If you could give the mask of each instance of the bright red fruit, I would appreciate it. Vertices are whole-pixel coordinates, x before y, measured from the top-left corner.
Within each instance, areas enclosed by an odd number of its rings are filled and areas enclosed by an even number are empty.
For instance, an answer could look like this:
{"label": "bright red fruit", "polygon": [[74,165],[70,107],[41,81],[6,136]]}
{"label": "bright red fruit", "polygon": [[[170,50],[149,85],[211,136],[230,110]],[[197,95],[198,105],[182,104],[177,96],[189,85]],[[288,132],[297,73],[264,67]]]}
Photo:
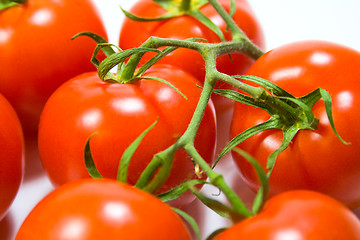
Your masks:
{"label": "bright red fruit", "polygon": [[24,167],[24,143],[23,134],[20,122],[13,108],[7,100],[0,94],[0,166],[0,220],[4,217],[16,196],[23,177]]}
{"label": "bright red fruit", "polygon": [[55,1],[37,0],[32,0],[24,4],[9,8],[0,12],[0,64],[1,68],[0,77],[0,91],[14,107],[22,123],[24,132],[36,132],[38,128],[39,118],[46,101],[53,91],[64,82],[81,73],[94,70],[94,66],[89,62],[96,44],[91,39],[81,38],[72,41],[71,38],[78,33],[84,31],[90,31],[106,37],[106,33],[99,16],[90,0],[59,0]]}
{"label": "bright red fruit", "polygon": [[[100,173],[105,177],[116,178],[119,162],[124,151],[140,134],[158,119],[158,123],[145,137],[132,158],[129,168],[128,180],[130,184],[135,184],[141,173],[152,159],[154,154],[165,149],[175,142],[185,131],[192,117],[202,91],[197,85],[199,84],[193,76],[170,65],[157,65],[150,68],[143,76],[150,76],[160,78],[169,82],[185,95],[187,99],[166,84],[156,80],[143,79],[132,84],[121,84],[105,82],[100,79],[95,72],[80,75],[70,80],[57,89],[49,99],[42,114],[39,129],[39,150],[42,163],[51,180],[56,186],[76,179],[89,177],[84,161],[84,149],[86,141],[92,134],[97,133],[91,138],[90,145],[95,163]],[[195,141],[195,146],[203,158],[209,163],[213,161],[216,138],[216,126],[214,110],[211,101],[207,107],[197,135]],[[183,149],[176,152],[172,170],[170,176],[161,190],[162,192],[182,183],[186,179],[197,178],[192,161]]]}
{"label": "bright red fruit", "polygon": [[38,239],[49,240],[72,239],[82,240],[115,239],[129,239],[134,240],[151,239],[166,240],[170,239],[177,240],[191,240],[189,233],[183,222],[169,206],[150,194],[125,184],[110,180],[100,179],[87,179],[72,182],[64,185],[55,190],[38,203],[25,220],[17,234],[15,240],[27,240]]}
{"label": "bright red fruit", "polygon": [[213,240],[235,240],[239,239],[274,240],[286,239],[297,240],[341,239],[354,240],[360,239],[360,221],[349,209],[337,201],[325,195],[316,192],[297,190],[299,191],[291,191],[280,194],[274,197],[267,202],[260,213],[234,225]]}
{"label": "bright red fruit", "polygon": [[[332,97],[333,103],[333,116],[336,128],[343,139],[351,144],[346,146],[335,135],[328,121],[323,101],[317,102],[312,109],[314,114],[320,121],[316,131],[308,130],[301,130],[292,141],[290,145],[278,158],[275,164],[274,170],[270,178],[270,189],[272,194],[293,189],[306,189],[318,191],[332,196],[352,208],[360,207],[360,146],[358,120],[360,116],[360,86],[358,82],[360,78],[360,53],[354,50],[337,44],[321,41],[301,41],[282,46],[268,52],[256,61],[247,74],[264,78],[278,85],[295,96],[300,97],[320,87],[328,91]],[[241,143],[239,147],[250,153],[265,167],[268,156],[280,145],[282,138],[282,130],[267,130]],[[250,127],[269,119],[269,115],[264,111],[238,103],[235,107],[231,130],[232,137]],[[233,153],[234,158],[241,171],[243,178],[255,190],[258,186],[256,174],[251,166],[237,154]]]}

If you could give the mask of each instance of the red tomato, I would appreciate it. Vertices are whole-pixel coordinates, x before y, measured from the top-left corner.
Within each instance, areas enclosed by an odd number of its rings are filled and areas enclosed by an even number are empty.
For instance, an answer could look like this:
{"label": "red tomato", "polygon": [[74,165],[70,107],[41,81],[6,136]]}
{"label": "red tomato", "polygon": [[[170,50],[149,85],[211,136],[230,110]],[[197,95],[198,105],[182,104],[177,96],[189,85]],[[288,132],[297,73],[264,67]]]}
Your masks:
{"label": "red tomato", "polygon": [[[138,47],[151,36],[176,39],[199,38],[205,38],[210,43],[220,42],[220,38],[208,28],[192,17],[188,16],[183,16],[167,20],[154,22],[136,22],[126,18],[121,29],[119,44],[122,49],[126,49]],[[160,62],[176,66],[194,75],[200,82],[204,82],[205,72],[205,65],[201,55],[197,51],[186,49],[178,49],[161,60]],[[257,46],[264,48],[264,42],[263,33],[247,1],[237,1],[237,5],[235,14],[233,18],[238,25]],[[230,75],[234,75],[246,72],[254,61],[242,54],[231,54],[231,59],[226,55],[218,58],[217,67],[219,71]],[[164,9],[150,0],[143,0],[137,2],[130,11],[133,15],[149,18],[158,17],[164,14]],[[231,35],[226,29],[226,24],[215,10],[209,3],[201,8],[202,13],[219,26],[224,34],[226,39],[230,41]],[[227,98],[214,95],[213,98],[216,110],[219,113],[223,112],[231,107],[231,102]],[[226,0],[220,0],[221,5],[228,11],[230,8],[230,1]],[[228,85],[220,84],[219,88],[232,88]],[[153,56],[148,53],[148,57],[144,57],[144,61]]]}
{"label": "red tomato", "polygon": [[299,190],[286,192],[278,195],[269,200],[259,214],[245,220],[236,224],[218,236],[213,240],[227,240],[244,239],[269,240],[292,239],[290,240],[304,239],[308,240],[331,239],[344,239],[351,240],[360,239],[360,222],[352,212],[342,204],[330,197],[316,192]]}
{"label": "red tomato", "polygon": [[[300,97],[320,87],[328,91],[333,98],[333,115],[336,127],[341,137],[352,144],[348,145],[341,143],[332,130],[328,120],[323,102],[319,101],[312,109],[314,114],[320,121],[316,131],[308,130],[301,130],[295,137],[290,145],[277,159],[274,170],[270,178],[270,186],[272,194],[292,189],[306,189],[318,191],[328,194],[344,203],[351,208],[356,208],[360,206],[360,163],[359,159],[360,153],[360,128],[357,127],[360,116],[360,86],[357,82],[360,78],[360,55],[357,51],[332,43],[320,41],[303,41],[286,45],[275,49],[263,55],[250,69],[248,74],[258,76],[270,80],[295,96]],[[278,148],[281,142],[282,136],[281,130],[269,130],[248,139],[238,146],[251,153],[265,167],[266,161],[271,152]],[[249,127],[269,119],[269,115],[265,112],[242,104],[236,104],[231,129],[232,137]],[[234,158],[241,171],[243,178],[253,189],[258,187],[256,174],[251,166],[237,154],[233,153]]]}
{"label": "red tomato", "polygon": [[37,0],[30,0],[26,4],[16,6],[0,12],[0,64],[2,68],[0,76],[0,91],[14,107],[22,123],[25,132],[37,132],[40,114],[47,99],[56,88],[69,79],[81,73],[94,70],[90,60],[93,51],[96,45],[91,39],[81,38],[72,41],[71,38],[76,34],[83,31],[90,31],[105,37],[106,32],[90,0],[59,0],[55,1]]}
{"label": "red tomato", "polygon": [[46,196],[30,213],[20,228],[15,239],[18,240],[24,239],[28,240],[40,238],[46,240],[75,239],[80,240],[85,239],[89,240],[96,239],[130,239],[134,240],[147,239],[159,239],[190,240],[189,232],[183,222],[169,206],[153,196],[136,188],[112,180],[98,179],[86,179],[72,182],[64,185]]}
{"label": "red tomato", "polygon": [[4,217],[12,203],[17,193],[23,177],[24,161],[24,143],[23,134],[20,122],[13,108],[7,100],[0,94],[0,115],[1,113],[0,122],[0,168],[0,221]]}
{"label": "red tomato", "polygon": [[[86,141],[92,133],[98,133],[89,141],[95,163],[99,171],[104,177],[116,178],[119,161],[124,151],[139,135],[159,118],[159,122],[146,136],[135,153],[130,164],[128,179],[129,183],[135,184],[140,175],[152,158],[155,153],[165,149],[175,142],[186,130],[197,104],[201,91],[197,86],[198,83],[194,77],[170,65],[158,65],[149,69],[144,76],[151,76],[161,78],[166,80],[177,88],[186,96],[187,100],[167,84],[154,80],[141,80],[133,84],[112,84],[101,81],[95,72],[80,75],[64,84],[49,98],[41,117],[39,129],[39,152],[42,163],[52,182],[57,185],[76,179],[89,177],[84,164],[84,148]],[[216,138],[216,127],[214,110],[210,102],[207,108],[197,136],[195,142],[195,146],[201,155],[209,162],[213,161]],[[171,175],[161,190],[167,190],[182,183],[186,179],[196,178],[192,161],[183,149],[176,153]]]}

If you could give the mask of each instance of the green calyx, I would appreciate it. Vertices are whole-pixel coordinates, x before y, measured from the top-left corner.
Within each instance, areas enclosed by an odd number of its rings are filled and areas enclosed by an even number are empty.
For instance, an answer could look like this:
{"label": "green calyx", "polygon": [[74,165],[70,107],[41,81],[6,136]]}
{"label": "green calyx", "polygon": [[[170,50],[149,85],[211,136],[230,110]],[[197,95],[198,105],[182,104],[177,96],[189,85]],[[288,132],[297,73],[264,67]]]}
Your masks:
{"label": "green calyx", "polygon": [[0,11],[9,8],[22,4],[24,4],[28,2],[28,0],[1,0],[0,3]]}
{"label": "green calyx", "polygon": [[273,169],[277,156],[290,145],[293,139],[299,131],[304,129],[317,130],[319,120],[313,115],[312,108],[321,98],[324,102],[328,118],[334,132],[341,142],[345,144],[349,144],[342,139],[338,133],[335,127],[332,115],[332,101],[328,92],[320,88],[302,97],[295,97],[279,87],[264,79],[253,76],[233,76],[236,78],[250,81],[259,85],[263,88],[260,95],[255,98],[239,92],[227,90],[214,90],[215,93],[229,98],[235,101],[243,103],[251,106],[256,107],[268,112],[271,117],[268,121],[259,124],[248,129],[241,133],[231,140],[219,155],[215,163],[214,167],[226,153],[234,149],[237,145],[260,132],[271,129],[280,129],[283,133],[283,141],[279,148],[272,153],[268,158],[267,165],[268,170],[267,174],[269,178]]}
{"label": "green calyx", "polygon": [[[72,37],[72,40],[78,38],[76,37],[85,36],[94,40],[97,44],[92,56],[91,61],[96,68],[99,78],[110,83],[127,84],[131,84],[143,79],[149,79],[161,82],[167,85],[177,92],[185,99],[188,98],[174,86],[165,80],[156,77],[146,76],[142,76],[142,74],[166,55],[177,49],[177,47],[168,47],[161,51],[150,47],[142,47],[125,50],[124,51],[116,46],[107,42],[104,38],[96,34],[89,32],[81,32]],[[138,69],[137,68],[139,62],[142,56],[148,52],[153,52],[157,53],[154,57],[147,62]],[[102,61],[98,60],[97,56],[101,49],[107,57]],[[203,39],[192,38],[185,40],[190,42]],[[115,74],[109,72],[116,66],[117,70]],[[129,62],[125,65],[125,60],[130,58]],[[117,53],[113,48],[114,46],[118,51]]]}

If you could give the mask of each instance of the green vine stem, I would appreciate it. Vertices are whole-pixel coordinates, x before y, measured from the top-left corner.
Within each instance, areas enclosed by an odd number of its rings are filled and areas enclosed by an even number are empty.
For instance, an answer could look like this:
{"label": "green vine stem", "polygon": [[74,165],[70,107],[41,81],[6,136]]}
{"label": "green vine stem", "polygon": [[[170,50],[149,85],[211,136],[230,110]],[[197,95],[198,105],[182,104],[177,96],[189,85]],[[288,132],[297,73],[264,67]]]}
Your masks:
{"label": "green vine stem", "polygon": [[[227,49],[233,49],[237,47],[229,48],[227,43],[211,44],[201,43],[151,37],[142,46],[157,48],[163,46],[185,47],[186,48],[195,50],[201,53],[206,62],[206,77],[199,101],[190,123],[184,134],[180,137],[176,143],[165,150],[155,155],[147,170],[144,171],[138,186],[155,194],[156,191],[166,179],[167,175],[163,174],[156,175],[157,180],[151,180],[147,187],[141,185],[146,182],[155,174],[153,164],[158,167],[161,165],[160,173],[163,171],[163,166],[159,162],[167,157],[166,156],[173,155],[179,148],[184,148],[194,161],[205,173],[209,178],[211,183],[219,188],[223,192],[233,208],[240,216],[245,217],[251,216],[251,213],[233,190],[227,185],[222,176],[214,171],[199,154],[196,150],[194,146],[195,137],[204,113],[206,107],[209,101],[214,87],[218,80],[218,78],[221,73],[216,70],[216,60],[222,53],[227,54],[222,47],[223,45]],[[257,96],[262,96],[262,88],[253,87],[239,82],[243,90],[248,92],[252,95]],[[138,56],[136,56],[131,60],[138,61]]]}
{"label": "green vine stem", "polygon": [[[151,37],[140,46],[141,49],[156,50],[162,47],[181,48],[191,49],[200,53],[205,61],[205,65],[206,73],[202,91],[198,103],[188,127],[182,136],[172,145],[166,149],[154,155],[153,159],[141,175],[135,186],[151,193],[155,194],[168,177],[172,165],[174,153],[181,148],[185,149],[193,161],[195,165],[199,166],[209,179],[210,183],[216,186],[222,191],[229,202],[232,209],[238,216],[232,217],[235,221],[244,217],[250,217],[253,213],[245,205],[235,192],[227,185],[222,175],[215,172],[198,153],[194,146],[195,138],[208,103],[213,92],[216,84],[219,80],[234,86],[247,94],[253,98],[253,103],[260,103],[268,106],[269,109],[283,120],[288,125],[296,124],[303,108],[294,107],[300,101],[292,99],[290,94],[288,102],[284,97],[278,97],[265,90],[262,84],[258,84],[262,87],[254,87],[236,79],[237,77],[229,76],[218,71],[216,67],[216,61],[219,56],[234,53],[242,53],[255,60],[259,58],[263,53],[261,49],[254,45],[234,22],[228,14],[216,0],[209,0],[210,4],[214,7],[226,23],[233,36],[232,40],[218,43],[209,43],[192,40],[184,40],[168,39],[156,37]],[[141,59],[146,51],[138,51],[131,56],[127,64],[121,70],[119,78],[121,83],[128,83],[141,78],[135,72]],[[305,118],[313,119],[312,113]],[[97,72],[102,72],[101,65]],[[160,52],[158,56],[160,56],[165,52]],[[182,3],[186,3],[189,1],[184,0]],[[102,63],[106,63],[106,59]],[[261,203],[258,205],[260,209]]]}
{"label": "green vine stem", "polygon": [[[233,208],[241,217],[247,217],[251,216],[251,213],[242,201],[237,195],[226,183],[221,174],[216,173],[200,155],[195,148],[194,144],[195,138],[206,107],[210,99],[214,87],[217,81],[216,74],[213,73],[218,73],[215,67],[216,61],[216,51],[211,52],[207,52],[206,57],[206,77],[201,95],[197,106],[188,128],[175,144],[171,146],[167,149],[155,155],[148,167],[143,173],[137,185],[147,191],[154,193],[158,190],[167,177],[167,175],[161,172],[168,172],[168,167],[171,162],[168,156],[173,156],[178,149],[183,148],[200,167],[209,178],[211,183],[219,188],[223,192]],[[142,184],[149,181],[155,172],[154,169],[161,166],[161,170],[151,182],[146,187]],[[166,168],[161,164],[165,164]]]}
{"label": "green vine stem", "polygon": [[[144,48],[152,48],[157,49],[161,47],[168,46],[191,49],[197,51],[205,58],[208,54],[212,54],[216,57],[223,55],[234,53],[242,53],[255,60],[260,57],[263,53],[261,49],[260,49],[249,40],[246,38],[225,42],[209,44],[211,43],[196,42],[183,40],[170,39],[155,37],[152,36],[147,40],[139,47]],[[136,54],[131,57],[121,76],[122,81],[125,82],[133,77],[138,64],[140,60],[145,53]],[[242,86],[245,87],[245,84]],[[248,94],[252,95],[251,93]]]}
{"label": "green vine stem", "polygon": [[[290,106],[279,99],[274,97],[270,94],[260,87],[256,87],[246,84],[216,70],[216,58],[222,55],[238,52],[245,54],[253,59],[256,59],[264,53],[253,44],[248,42],[248,40],[244,39],[233,41],[210,44],[208,43],[196,42],[180,40],[155,37],[151,37],[140,46],[143,48],[152,48],[156,49],[161,47],[168,46],[191,49],[199,52],[204,58],[206,66],[206,78],[204,84],[208,81],[212,81],[213,85],[219,80],[227,83],[243,91],[259,101],[263,101],[270,105],[281,113],[283,113],[282,116],[291,118],[297,115],[296,110],[290,107]],[[130,59],[122,74],[121,79],[124,82],[130,81],[134,75],[137,65],[144,53],[133,55]],[[289,119],[287,120],[291,122],[293,120]]]}
{"label": "green vine stem", "polygon": [[219,188],[226,197],[233,209],[238,215],[233,219],[234,221],[252,216],[252,214],[247,207],[239,197],[233,190],[225,181],[222,175],[214,171],[199,154],[195,148],[193,144],[189,144],[184,147],[188,154],[193,157],[196,162],[209,178],[211,184]]}
{"label": "green vine stem", "polygon": [[[250,86],[227,75],[217,71],[216,66],[216,60],[222,53],[227,54],[227,52],[222,49],[223,43],[215,44],[199,43],[185,42],[187,41],[166,39],[152,37],[143,45],[149,47],[167,46],[184,47],[193,49],[201,53],[206,62],[206,76],[203,87],[202,92],[195,111],[187,129],[184,134],[180,137],[176,143],[165,150],[155,155],[152,162],[142,175],[141,182],[144,183],[150,182],[147,186],[137,185],[150,192],[154,193],[158,190],[167,177],[166,173],[172,161],[166,156],[172,156],[178,149],[183,148],[208,177],[211,183],[222,191],[233,208],[238,215],[236,219],[243,217],[250,217],[252,213],[232,189],[225,182],[221,174],[216,173],[197,152],[194,145],[195,138],[206,107],[209,101],[214,88],[218,80],[226,82],[244,91],[259,101],[265,102],[277,110],[280,114],[289,118],[297,116],[298,112],[293,108],[284,102],[268,93],[263,88]],[[157,174],[154,180],[150,181],[151,177],[155,174],[156,167],[160,168],[160,174]]]}
{"label": "green vine stem", "polygon": [[[212,0],[210,2],[223,18],[233,35],[233,40],[217,43],[211,43],[151,37],[139,47],[146,49],[157,49],[163,47],[185,48],[194,50],[200,53],[205,61],[206,74],[202,92],[195,111],[187,129],[183,135],[170,147],[155,155],[150,163],[141,175],[135,186],[154,194],[166,180],[170,171],[175,152],[181,148],[185,150],[193,160],[195,165],[199,166],[209,179],[210,183],[218,187],[224,194],[233,209],[238,215],[233,220],[251,216],[251,212],[237,195],[226,183],[222,175],[215,172],[198,153],[194,145],[196,135],[201,121],[215,85],[220,80],[226,82],[245,92],[256,99],[267,101],[271,95],[268,96],[263,88],[250,86],[222,73],[218,72],[216,68],[216,59],[222,55],[234,53],[242,53],[253,59],[257,59],[263,54],[262,50],[252,43],[238,27],[222,7],[216,1]],[[145,53],[144,51],[133,55],[121,72],[120,81],[124,83],[132,81],[135,76],[140,77],[135,74],[138,64]],[[274,103],[274,105],[281,109],[287,107]],[[272,103],[278,100],[271,99]]]}
{"label": "green vine stem", "polygon": [[[318,122],[311,110],[317,100],[323,99],[324,101],[329,121],[336,135],[341,139],[337,133],[331,115],[331,99],[328,93],[322,89],[318,89],[302,97],[297,98],[269,81],[253,76],[230,76],[218,71],[216,67],[216,61],[219,56],[235,53],[242,53],[255,60],[263,54],[262,50],[251,42],[216,0],[208,0],[224,20],[232,34],[232,40],[218,43],[208,43],[200,39],[194,39],[180,40],[151,37],[138,48],[130,49],[115,53],[111,50],[111,46],[102,40],[92,36],[98,43],[97,50],[104,49],[109,57],[100,63],[96,60],[93,61],[98,68],[99,78],[109,78],[110,69],[119,64],[116,80],[117,83],[131,83],[141,79],[141,74],[147,70],[150,66],[170,52],[180,48],[191,49],[200,53],[204,60],[206,73],[199,101],[187,128],[177,141],[166,149],[154,155],[151,161],[142,173],[135,186],[150,193],[156,195],[169,176],[173,163],[175,153],[180,149],[184,149],[194,164],[194,172],[198,175],[204,173],[209,180],[203,181],[198,179],[187,181],[166,193],[162,193],[162,199],[174,200],[186,191],[191,191],[199,200],[219,214],[236,222],[254,215],[260,211],[267,197],[269,176],[274,167],[276,158],[283,150],[287,148],[298,131],[302,129],[316,129]],[[201,122],[208,104],[213,93],[222,94],[232,99],[267,111],[272,116],[267,122],[259,124],[241,133],[230,141],[224,148],[213,166],[209,165],[195,148],[195,139]],[[250,156],[240,150],[236,151],[251,163],[257,173],[262,186],[256,195],[251,211],[242,200],[226,182],[223,176],[213,170],[220,158],[233,149],[240,143],[255,134],[262,131],[275,128],[283,131],[283,141],[278,149],[274,151],[268,159],[267,166],[269,172],[265,173],[260,165]],[[218,188],[226,197],[228,204],[223,204],[214,199],[210,199],[196,190],[195,185],[208,183]],[[149,51],[158,53],[155,57],[145,64],[136,73],[140,61],[144,54]],[[241,91],[214,89],[218,81],[226,82]],[[119,179],[126,182],[126,167],[119,167]],[[94,167],[88,141],[85,153],[90,160],[90,170]],[[131,159],[131,155],[135,148],[131,148],[130,154],[120,160],[126,159],[123,165],[127,166]],[[96,177],[102,177],[97,171],[89,171]],[[184,0],[176,3],[188,4],[191,0]],[[142,135],[134,142],[135,146],[141,139]],[[250,80],[253,85],[245,83]],[[129,56],[129,62],[124,63]],[[157,49],[167,47],[161,51]],[[199,167],[202,172],[198,171]]]}
{"label": "green vine stem", "polygon": [[[174,155],[177,150],[181,148],[177,143],[175,143],[165,150],[161,152],[156,154],[141,175],[136,184],[135,187],[142,189],[150,193],[155,194],[158,190],[163,184],[166,180],[169,175],[172,166]],[[159,169],[161,170],[158,173],[157,170]],[[153,177],[156,173],[156,175],[153,179]]]}
{"label": "green vine stem", "polygon": [[224,9],[216,0],[209,0],[209,2],[224,20],[226,23],[229,30],[231,31],[233,39],[234,40],[236,41],[242,39],[247,39],[247,38],[243,31],[239,28],[231,17]]}

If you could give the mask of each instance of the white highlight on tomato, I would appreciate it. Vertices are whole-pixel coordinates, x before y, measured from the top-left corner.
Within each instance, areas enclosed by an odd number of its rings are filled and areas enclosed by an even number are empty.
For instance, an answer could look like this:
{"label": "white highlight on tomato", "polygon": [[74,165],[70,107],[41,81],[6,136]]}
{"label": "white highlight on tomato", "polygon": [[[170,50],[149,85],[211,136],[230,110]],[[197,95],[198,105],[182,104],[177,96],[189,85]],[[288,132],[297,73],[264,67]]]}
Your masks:
{"label": "white highlight on tomato", "polygon": [[343,91],[336,95],[335,102],[336,106],[337,104],[337,109],[341,109],[339,110],[344,111],[351,109],[353,107],[354,101],[354,95],[349,91]]}
{"label": "white highlight on tomato", "polygon": [[56,233],[53,234],[61,237],[58,239],[85,239],[89,232],[88,230],[89,228],[87,221],[84,217],[78,216],[69,216],[69,218],[64,219],[64,221],[58,225],[58,228],[56,228]]}
{"label": "white highlight on tomato", "polygon": [[273,239],[282,240],[302,240],[303,238],[299,232],[294,229],[285,229],[287,230],[283,230],[276,234],[276,237]]}
{"label": "white highlight on tomato", "polygon": [[13,33],[14,32],[10,29],[0,29],[0,45],[5,44],[9,41]]}
{"label": "white highlight on tomato", "polygon": [[131,97],[129,98],[122,98],[116,99],[111,102],[112,107],[120,113],[123,114],[130,114],[138,112],[144,111],[145,107],[146,107],[144,102],[137,98],[133,98]]}
{"label": "white highlight on tomato", "polygon": [[160,90],[157,96],[158,99],[162,102],[172,101],[171,100],[172,98],[174,93],[172,92],[175,90],[168,88],[164,88]]}
{"label": "white highlight on tomato", "polygon": [[101,110],[100,110],[96,108],[94,109],[90,109],[83,113],[80,119],[80,125],[85,127],[88,128],[95,128],[99,126],[102,123],[103,117]]}
{"label": "white highlight on tomato", "polygon": [[316,52],[310,56],[310,62],[315,65],[328,65],[332,60],[332,56],[324,52]]}
{"label": "white highlight on tomato", "polygon": [[48,9],[44,8],[42,9],[40,9],[34,12],[32,16],[30,18],[30,22],[35,25],[41,26],[45,26],[50,24],[54,17],[52,12]]}
{"label": "white highlight on tomato", "polygon": [[302,70],[302,68],[298,66],[294,66],[294,67],[283,68],[279,70],[272,73],[270,77],[273,81],[280,81],[284,79],[295,78],[301,74]]}
{"label": "white highlight on tomato", "polygon": [[113,224],[118,225],[124,222],[124,221],[128,222],[132,220],[131,217],[131,211],[128,206],[119,202],[108,202],[103,206],[102,211],[102,215],[103,213],[102,219],[108,223],[109,224]]}
{"label": "white highlight on tomato", "polygon": [[264,146],[265,147],[271,151],[274,151],[280,147],[281,143],[281,138],[277,138],[277,137],[273,135],[270,135],[266,137],[263,142]]}

